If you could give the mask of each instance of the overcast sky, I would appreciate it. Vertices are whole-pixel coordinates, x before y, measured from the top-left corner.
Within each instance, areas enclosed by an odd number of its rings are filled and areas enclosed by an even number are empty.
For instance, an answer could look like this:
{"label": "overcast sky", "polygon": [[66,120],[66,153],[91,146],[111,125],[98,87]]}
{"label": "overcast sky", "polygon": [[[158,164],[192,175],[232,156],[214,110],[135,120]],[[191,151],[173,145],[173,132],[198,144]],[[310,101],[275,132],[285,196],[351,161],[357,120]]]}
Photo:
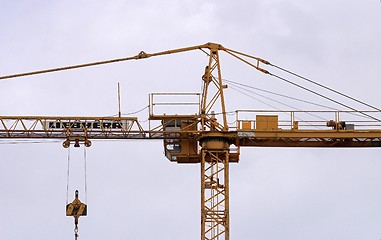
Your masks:
{"label": "overcast sky", "polygon": [[[219,43],[226,47],[257,56],[380,108],[381,4],[379,0],[345,1],[303,1],[299,0],[219,1],[148,1],[112,0],[106,1],[44,1],[0,0],[0,76],[17,73],[135,55],[143,50],[147,53],[213,42]],[[316,149],[244,148],[241,152],[241,162],[230,167],[231,239],[290,240],[328,240],[332,239],[359,240],[381,240],[381,149]],[[79,239],[145,239],[192,240],[200,238],[200,166],[171,164],[164,156],[161,141],[94,141],[92,147],[87,149],[88,216],[79,219]],[[200,51],[143,60],[0,81],[0,115],[110,116],[117,113],[117,82],[122,85],[122,113],[134,112],[148,106],[148,94],[152,92],[199,92],[203,71],[208,59]],[[74,239],[73,219],[65,216],[67,160],[69,150],[62,148],[61,142],[43,141],[13,144],[8,140],[0,142],[0,239],[8,240],[35,239]],[[335,108],[343,108],[258,72],[222,53],[221,58],[223,77],[229,80],[304,99]],[[225,91],[228,111],[239,109],[273,109],[293,110],[279,103],[279,101],[303,110],[312,110],[316,107],[280,98],[277,102],[257,101],[229,88]],[[83,194],[83,148],[71,150],[72,163],[69,196],[71,202],[78,187]],[[358,104],[330,95],[357,109],[367,109]],[[148,113],[144,111],[136,115],[142,122],[148,118]]]}

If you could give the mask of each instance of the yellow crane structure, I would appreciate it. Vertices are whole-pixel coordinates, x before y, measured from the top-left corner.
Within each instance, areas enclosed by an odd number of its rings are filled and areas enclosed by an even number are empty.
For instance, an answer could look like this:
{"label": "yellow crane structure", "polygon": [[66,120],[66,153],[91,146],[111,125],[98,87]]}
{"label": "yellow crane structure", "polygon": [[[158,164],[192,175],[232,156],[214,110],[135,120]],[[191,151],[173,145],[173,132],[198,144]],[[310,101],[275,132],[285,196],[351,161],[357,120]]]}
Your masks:
{"label": "yellow crane structure", "polygon": [[[87,147],[91,146],[91,141],[98,139],[158,139],[163,141],[165,156],[172,162],[185,164],[190,163],[198,163],[201,167],[201,240],[230,239],[229,208],[229,164],[239,161],[241,147],[317,147],[321,148],[344,147],[358,148],[365,147],[381,147],[381,130],[378,118],[372,116],[380,111],[360,111],[353,109],[349,111],[273,111],[235,110],[236,122],[235,126],[229,126],[225,104],[224,90],[228,87],[223,81],[219,56],[222,51],[266,74],[273,74],[263,68],[262,65],[271,65],[268,61],[212,43],[149,54],[142,51],[137,55],[131,57],[91,63],[0,77],[0,80],[5,79],[85,67],[122,61],[137,60],[164,55],[200,50],[209,57],[202,78],[202,93],[151,93],[149,100],[149,129],[144,129],[137,118],[120,116],[114,117],[65,116],[0,116],[0,139],[62,139],[65,148],[73,144],[77,147],[81,142]],[[157,107],[169,105],[176,106],[179,108],[196,107],[198,112],[188,114],[170,114],[156,111]],[[184,96],[195,101],[177,102],[167,102],[159,101],[163,95],[166,99]],[[305,118],[320,115],[319,120],[309,120]]]}

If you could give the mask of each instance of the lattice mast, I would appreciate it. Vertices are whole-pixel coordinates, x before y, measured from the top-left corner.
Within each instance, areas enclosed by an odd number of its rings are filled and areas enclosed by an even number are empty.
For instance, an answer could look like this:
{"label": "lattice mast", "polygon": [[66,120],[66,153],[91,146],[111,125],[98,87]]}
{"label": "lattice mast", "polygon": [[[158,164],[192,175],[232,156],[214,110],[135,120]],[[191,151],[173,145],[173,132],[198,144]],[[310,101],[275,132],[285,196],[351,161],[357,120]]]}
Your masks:
{"label": "lattice mast", "polygon": [[[222,78],[219,57],[219,45],[213,44],[210,46],[209,63],[202,78],[204,82],[203,87],[201,107],[201,131],[200,135],[201,153],[201,240],[208,240],[222,239],[229,240],[229,144],[229,138],[224,136],[224,132],[228,131],[227,117],[223,91],[226,86],[222,84]],[[212,110],[219,99],[222,118],[222,125],[218,122]],[[214,91],[209,87],[214,85]]]}

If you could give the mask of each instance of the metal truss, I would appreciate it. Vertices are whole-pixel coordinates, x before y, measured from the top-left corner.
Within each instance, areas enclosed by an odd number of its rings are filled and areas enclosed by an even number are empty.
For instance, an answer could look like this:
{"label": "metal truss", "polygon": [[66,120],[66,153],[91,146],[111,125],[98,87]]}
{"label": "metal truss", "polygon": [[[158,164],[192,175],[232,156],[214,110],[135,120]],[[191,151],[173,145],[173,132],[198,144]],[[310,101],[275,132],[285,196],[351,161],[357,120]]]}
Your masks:
{"label": "metal truss", "polygon": [[220,239],[229,240],[229,150],[210,150],[202,150],[201,171],[201,240],[216,240]]}

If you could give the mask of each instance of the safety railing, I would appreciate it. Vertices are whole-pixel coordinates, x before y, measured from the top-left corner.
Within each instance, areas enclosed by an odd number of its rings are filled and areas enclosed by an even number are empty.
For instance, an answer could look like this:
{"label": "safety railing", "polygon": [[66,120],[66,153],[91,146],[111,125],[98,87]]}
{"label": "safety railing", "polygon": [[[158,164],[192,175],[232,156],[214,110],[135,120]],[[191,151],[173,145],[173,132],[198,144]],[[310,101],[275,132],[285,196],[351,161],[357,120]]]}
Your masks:
{"label": "safety railing", "polygon": [[192,114],[197,115],[200,111],[200,93],[151,93],[149,96],[149,113],[150,117],[166,115],[187,115]]}
{"label": "safety railing", "polygon": [[252,129],[259,130],[325,130],[329,129],[340,130],[368,130],[381,129],[381,111],[282,111],[260,110],[236,110],[236,130],[248,130]]}

